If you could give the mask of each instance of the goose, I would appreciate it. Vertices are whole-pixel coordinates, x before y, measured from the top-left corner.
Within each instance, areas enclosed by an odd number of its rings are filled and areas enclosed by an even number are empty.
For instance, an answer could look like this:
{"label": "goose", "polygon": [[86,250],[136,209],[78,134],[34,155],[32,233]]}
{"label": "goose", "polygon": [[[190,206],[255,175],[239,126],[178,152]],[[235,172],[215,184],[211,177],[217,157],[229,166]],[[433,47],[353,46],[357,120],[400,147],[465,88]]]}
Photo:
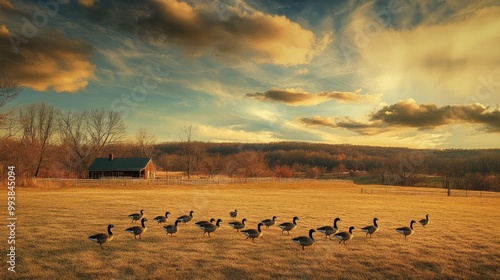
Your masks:
{"label": "goose", "polygon": [[424,219],[419,220],[419,223],[424,227],[428,224],[429,220],[429,214],[426,214],[426,218]]}
{"label": "goose", "polygon": [[336,233],[335,236],[339,241],[339,245],[343,241],[345,246],[345,242],[353,238],[352,230],[356,229],[352,226],[349,228],[349,232],[344,232]]}
{"label": "goose", "polygon": [[220,228],[220,222],[222,222],[222,220],[220,219],[218,219],[215,225],[211,223],[207,223],[200,226],[199,227],[203,230],[204,230],[203,236],[205,236],[205,233],[208,233],[209,238],[210,237],[210,233],[215,231]]}
{"label": "goose", "polygon": [[286,222],[279,225],[278,227],[282,229],[282,235],[284,231],[287,231],[288,233],[288,235],[290,235],[289,231],[293,230],[297,225],[296,220],[300,220],[299,219],[296,215],[293,219],[293,222]]}
{"label": "goose", "polygon": [[266,219],[261,221],[261,223],[262,223],[267,227],[265,228],[269,229],[269,227],[275,224],[275,219],[278,217],[274,216],[273,215],[272,219]]}
{"label": "goose", "polygon": [[404,235],[404,236],[406,240],[406,236],[411,235],[414,233],[413,228],[413,224],[417,222],[415,220],[411,220],[410,225],[410,227],[401,227],[396,229],[397,232]]}
{"label": "goose", "polygon": [[245,235],[247,238],[245,239],[251,238],[253,242],[255,242],[255,238],[261,237],[262,235],[261,226],[263,226],[263,223],[259,223],[258,226],[257,230],[253,229],[242,230],[241,233]]}
{"label": "goose", "polygon": [[107,232],[109,233],[100,233],[93,235],[89,236],[88,239],[99,244],[102,249],[103,249],[102,244],[109,242],[112,240],[113,240],[113,234],[110,229],[115,227],[111,224],[110,223],[107,227]]}
{"label": "goose", "polygon": [[176,220],[174,224],[172,225],[163,226],[163,228],[166,232],[168,236],[169,233],[171,236],[178,231],[178,226],[177,226],[180,220]]}
{"label": "goose", "polygon": [[376,233],[378,230],[378,226],[377,224],[378,218],[374,218],[373,221],[373,225],[368,226],[361,228],[361,232],[362,231],[366,233],[366,238],[370,233],[370,239],[372,236],[372,234]]}
{"label": "goose", "polygon": [[244,217],[241,222],[236,221],[234,222],[229,222],[229,224],[232,228],[237,230],[238,233],[240,231],[238,230],[245,228],[245,221],[247,221],[246,217],[245,219]]}
{"label": "goose", "polygon": [[154,220],[157,222],[157,225],[161,223],[165,223],[168,218],[168,216],[170,213],[171,212],[167,212],[166,211],[165,216],[158,216],[153,219]]}
{"label": "goose", "polygon": [[233,212],[229,212],[229,216],[232,218],[236,218],[237,216],[237,212],[236,208]]}
{"label": "goose", "polygon": [[132,219],[132,223],[133,222],[140,220],[143,216],[143,214],[144,210],[140,210],[140,213],[135,213],[128,215],[130,216],[128,217]]}
{"label": "goose", "polygon": [[309,236],[300,236],[292,239],[292,241],[302,247],[303,251],[305,246],[309,246],[313,245],[315,241],[312,234],[317,231],[314,229],[310,229],[309,232]]}
{"label": "goose", "polygon": [[330,238],[331,240],[331,235],[336,233],[339,232],[337,225],[337,221],[342,221],[338,217],[334,219],[333,226],[324,226],[317,229],[317,231],[323,234],[325,234],[325,238]]}
{"label": "goose", "polygon": [[185,224],[190,221],[192,220],[194,211],[191,210],[189,214],[190,215],[184,215],[177,218],[178,221],[179,219],[179,221],[184,223]]}
{"label": "goose", "polygon": [[130,233],[134,235],[134,239],[136,239],[137,234],[141,240],[142,239],[142,235],[147,229],[145,225],[145,222],[148,221],[146,218],[142,218],[141,221],[141,226],[136,226],[128,228],[125,231]]}
{"label": "goose", "polygon": [[195,223],[196,226],[200,228],[201,228],[202,225],[207,224],[211,224],[216,221],[214,218],[211,218],[210,221],[200,221]]}

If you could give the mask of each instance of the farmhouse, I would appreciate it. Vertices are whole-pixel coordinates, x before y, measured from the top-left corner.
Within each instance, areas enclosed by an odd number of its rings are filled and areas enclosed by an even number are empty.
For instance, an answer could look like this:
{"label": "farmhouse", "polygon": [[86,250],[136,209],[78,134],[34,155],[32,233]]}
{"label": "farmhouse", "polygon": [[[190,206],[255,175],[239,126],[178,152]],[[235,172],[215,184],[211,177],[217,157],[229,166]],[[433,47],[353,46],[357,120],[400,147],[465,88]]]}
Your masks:
{"label": "farmhouse", "polygon": [[151,159],[152,158],[114,158],[111,153],[108,158],[96,158],[88,168],[89,178],[93,179],[97,179],[105,177],[122,177],[135,178],[154,179],[156,175],[156,169]]}

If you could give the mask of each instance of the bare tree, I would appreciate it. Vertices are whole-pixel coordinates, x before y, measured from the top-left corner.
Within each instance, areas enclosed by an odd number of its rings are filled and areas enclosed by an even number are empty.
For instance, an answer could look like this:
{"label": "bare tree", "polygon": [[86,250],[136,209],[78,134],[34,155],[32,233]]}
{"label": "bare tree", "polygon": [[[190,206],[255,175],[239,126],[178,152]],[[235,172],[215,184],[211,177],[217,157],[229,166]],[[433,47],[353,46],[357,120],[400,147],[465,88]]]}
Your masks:
{"label": "bare tree", "polygon": [[148,130],[140,128],[136,134],[136,142],[139,148],[141,156],[143,157],[152,158],[155,152],[156,139],[155,135],[148,131]]}
{"label": "bare tree", "polygon": [[22,160],[30,160],[32,164],[28,164],[32,170],[32,176],[37,177],[43,165],[45,156],[51,140],[56,132],[56,122],[57,110],[54,106],[44,103],[39,103],[35,104],[31,104],[21,108],[19,111],[19,118],[18,122],[22,133],[21,140],[22,146],[27,150],[31,150],[30,154],[31,156]]}
{"label": "bare tree", "polygon": [[183,147],[185,155],[186,165],[186,173],[189,180],[190,178],[195,158],[195,148],[192,139],[194,136],[194,130],[196,130],[196,128],[191,125],[184,127],[182,130],[184,134],[184,139],[180,138],[183,143]]}
{"label": "bare tree", "polygon": [[119,113],[111,110],[107,110],[100,108],[84,112],[84,119],[86,123],[86,131],[89,137],[90,144],[99,154],[106,145],[117,142],[123,135],[125,131],[125,126]]}
{"label": "bare tree", "polygon": [[237,154],[237,160],[242,171],[245,177],[258,177],[262,176],[269,175],[269,172],[267,164],[265,160],[264,153],[261,151],[248,151]]}
{"label": "bare tree", "polygon": [[219,153],[214,155],[210,155],[207,153],[205,153],[201,160],[204,169],[207,171],[209,178],[214,178],[218,173],[222,171],[223,165],[223,158]]}
{"label": "bare tree", "polygon": [[[17,96],[22,90],[19,83],[15,81],[10,79],[4,74],[0,70],[0,109]],[[9,138],[15,134],[15,123],[17,123],[14,117],[14,110],[10,110],[10,112],[0,114],[0,129],[2,132],[1,142],[3,143],[5,139]],[[4,147],[0,143],[0,148]]]}
{"label": "bare tree", "polygon": [[225,164],[223,164],[223,169],[225,173],[228,177],[232,177],[237,171],[239,167],[239,166],[236,155],[230,155],[224,157],[223,162],[225,162]]}
{"label": "bare tree", "polygon": [[[61,114],[59,126],[60,130],[61,142],[67,151],[72,151],[67,154],[65,162],[72,165],[67,167],[71,168],[76,168],[76,172],[82,175],[83,170],[90,163],[91,151],[89,144],[88,135],[86,134],[84,114],[75,112],[68,111]],[[74,163],[79,163],[75,166],[73,166]]]}
{"label": "bare tree", "polygon": [[175,154],[162,154],[157,160],[155,163],[159,166],[161,170],[167,172],[175,170],[180,170],[178,164],[180,160],[180,156]]}
{"label": "bare tree", "polygon": [[1,72],[0,73],[0,108],[4,106],[7,103],[16,97],[21,91],[22,90],[19,83],[13,80],[9,79],[6,75]]}
{"label": "bare tree", "polygon": [[454,172],[454,165],[451,159],[444,159],[442,162],[441,168],[441,172],[443,176],[443,187],[447,189],[447,196],[451,196],[451,187],[450,183]]}
{"label": "bare tree", "polygon": [[79,163],[78,170],[79,176],[84,176],[86,169],[94,158],[102,154],[105,149],[111,145],[118,142],[125,132],[125,126],[121,117],[118,113],[111,110],[106,110],[101,108],[79,113],[68,111],[61,114],[59,126],[60,129],[61,141],[68,149],[72,151],[72,155],[68,155],[68,157],[75,156]]}

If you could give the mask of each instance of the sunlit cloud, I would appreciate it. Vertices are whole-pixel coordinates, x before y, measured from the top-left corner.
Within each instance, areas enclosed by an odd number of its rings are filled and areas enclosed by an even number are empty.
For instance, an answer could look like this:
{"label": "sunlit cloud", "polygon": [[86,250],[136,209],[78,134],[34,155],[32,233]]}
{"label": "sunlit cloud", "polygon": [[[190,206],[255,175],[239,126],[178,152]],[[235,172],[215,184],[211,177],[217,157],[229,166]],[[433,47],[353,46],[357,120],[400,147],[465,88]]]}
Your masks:
{"label": "sunlit cloud", "polygon": [[78,39],[66,39],[62,33],[55,31],[46,31],[28,40],[18,48],[19,52],[14,52],[11,42],[9,39],[10,33],[6,25],[0,26],[0,61],[9,66],[9,76],[13,79],[17,81],[23,86],[31,88],[38,91],[46,91],[52,88],[57,92],[75,92],[86,87],[89,79],[93,78],[94,68],[91,59],[92,47],[83,41]]}
{"label": "sunlit cloud", "polygon": [[[346,48],[344,53],[350,59],[356,59],[361,72],[367,83],[389,95],[406,98],[415,94],[415,89],[419,90],[419,99],[432,100],[438,94],[448,96],[453,102],[468,103],[463,101],[476,99],[477,102],[494,104],[499,101],[498,94],[483,88],[479,97],[477,91],[487,77],[492,75],[497,81],[500,74],[498,66],[500,62],[498,32],[500,28],[500,6],[482,6],[480,2],[474,7],[445,1],[438,4],[411,2],[401,2],[400,13],[391,13],[384,7],[377,7],[370,3],[361,6],[353,12],[349,22],[344,29],[343,41],[352,48]],[[416,23],[408,20],[413,18],[412,13],[426,14],[420,21]]]}
{"label": "sunlit cloud", "polygon": [[454,105],[438,106],[434,104],[417,104],[415,100],[409,99],[392,105],[386,106],[380,110],[374,113],[370,117],[370,121],[380,121],[388,125],[397,125],[422,128],[432,128],[448,124],[461,123],[477,124],[482,125],[490,132],[500,132],[500,112],[498,109],[492,110],[482,104]]}
{"label": "sunlit cloud", "polygon": [[218,127],[205,125],[197,126],[197,132],[200,139],[209,139],[214,142],[224,142],[261,143],[265,143],[278,141],[282,141],[283,139],[278,138],[274,132],[270,131],[247,131],[240,129],[236,127]]}
{"label": "sunlit cloud", "polygon": [[2,9],[13,10],[15,9],[12,4],[11,4],[9,0],[0,0],[0,10]]}
{"label": "sunlit cloud", "polygon": [[320,126],[332,128],[343,128],[364,135],[373,135],[388,131],[388,129],[383,127],[381,122],[363,122],[354,120],[349,117],[327,117],[315,116],[310,118],[304,117],[299,118],[299,120],[303,125],[308,126]]}
{"label": "sunlit cloud", "polygon": [[308,93],[298,89],[287,89],[283,90],[277,89],[272,89],[265,92],[248,93],[245,97],[253,98],[259,101],[271,101],[282,102],[288,105],[295,106],[313,106],[327,101],[334,100],[340,103],[379,102],[381,98],[381,94],[361,94],[361,89],[351,92],[332,91],[331,92]]}
{"label": "sunlit cloud", "polygon": [[339,117],[323,117],[319,116],[311,117],[302,117],[298,119],[303,125],[310,126],[321,126],[333,128],[342,128],[354,131],[360,134],[372,135],[382,133],[389,131],[396,131],[402,128],[416,128],[422,130],[428,130],[447,125],[460,124],[473,124],[478,125],[478,130],[482,130],[486,132],[495,133],[500,133],[500,113],[499,109],[491,110],[486,106],[479,104],[438,106],[434,104],[417,104],[415,100],[410,99],[385,106],[381,109],[369,115],[369,121],[358,121],[345,116]]}
{"label": "sunlit cloud", "polygon": [[135,34],[140,38],[148,42],[158,45],[173,43],[187,48],[188,53],[195,56],[211,53],[218,57],[229,57],[233,59],[249,58],[259,63],[270,63],[282,65],[292,65],[308,63],[328,46],[332,39],[330,33],[325,33],[319,36],[292,21],[285,16],[273,15],[258,11],[241,10],[237,6],[226,9],[231,15],[223,18],[215,11],[199,8],[194,4],[172,0],[157,0],[153,1],[145,1],[143,5],[130,5],[119,3],[114,3],[112,8],[94,3],[89,13],[100,15],[102,20],[113,21],[112,23]]}

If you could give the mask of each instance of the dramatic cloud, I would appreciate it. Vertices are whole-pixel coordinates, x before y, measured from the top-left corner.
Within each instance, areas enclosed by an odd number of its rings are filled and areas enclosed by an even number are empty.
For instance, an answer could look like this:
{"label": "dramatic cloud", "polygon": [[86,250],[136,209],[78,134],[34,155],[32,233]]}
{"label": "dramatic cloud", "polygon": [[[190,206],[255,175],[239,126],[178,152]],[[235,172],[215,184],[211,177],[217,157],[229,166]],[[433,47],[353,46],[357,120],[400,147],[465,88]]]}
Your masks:
{"label": "dramatic cloud", "polygon": [[500,110],[492,110],[480,104],[458,105],[450,105],[438,107],[436,104],[417,104],[413,98],[405,101],[401,101],[395,104],[386,106],[380,110],[372,114],[370,118],[371,121],[379,121],[388,125],[396,125],[423,128],[431,128],[448,124],[461,123],[481,124],[486,126],[488,132],[500,132]]}
{"label": "dramatic cloud", "polygon": [[376,102],[380,100],[381,96],[380,94],[361,94],[361,88],[353,92],[341,92],[337,91],[314,93],[309,93],[294,89],[287,89],[283,90],[277,89],[272,89],[263,93],[259,92],[246,94],[245,96],[261,101],[272,101],[281,102],[293,106],[312,106],[331,100],[335,100],[340,103]]}
{"label": "dramatic cloud", "polygon": [[24,39],[23,43],[18,46],[18,52],[15,52],[11,43],[11,39],[15,41],[20,39],[19,35],[11,34],[5,25],[0,25],[0,65],[8,65],[8,71],[9,77],[19,82],[22,86],[29,87],[35,90],[41,91],[45,91],[51,88],[58,92],[75,92],[86,87],[89,79],[93,76],[94,66],[91,62],[90,54],[92,49],[89,45],[80,40],[65,38],[60,32],[50,31],[40,34],[30,39]]}
{"label": "dramatic cloud", "polygon": [[14,8],[12,4],[11,4],[9,0],[0,0],[0,9],[7,9],[14,10]]}
{"label": "dramatic cloud", "polygon": [[266,14],[258,11],[248,11],[233,7],[226,8],[227,15],[223,17],[217,12],[220,7],[216,7],[211,10],[201,4],[191,4],[174,0],[154,0],[132,5],[114,3],[107,5],[94,2],[89,14],[96,19],[112,21],[120,27],[133,33],[145,41],[156,44],[174,43],[186,47],[192,55],[201,55],[205,53],[212,53],[219,56],[242,59],[249,58],[261,63],[272,63],[282,65],[294,65],[307,63],[324,50],[331,41],[331,34],[325,34],[319,38],[312,32],[283,16]]}
{"label": "dramatic cloud", "polygon": [[[500,42],[498,34],[500,27],[500,7],[496,5],[485,6],[487,2],[470,2],[464,5],[464,1],[441,1],[435,2],[423,1],[402,1],[394,11],[390,9],[391,4],[376,7],[373,1],[361,6],[354,12],[342,31],[342,52],[348,60],[356,60],[366,83],[372,85],[374,89],[382,91],[386,97],[407,98],[416,95],[415,89],[419,90],[419,98],[428,102],[435,100],[436,95],[445,96],[453,103],[463,103],[464,100],[490,104],[499,103],[498,86],[500,57],[498,53]],[[497,87],[492,90],[491,84],[482,86],[491,75]]]}
{"label": "dramatic cloud", "polygon": [[299,118],[301,123],[308,126],[324,126],[334,128],[343,128],[354,131],[361,134],[376,134],[404,127],[423,129],[431,129],[445,125],[456,124],[477,124],[482,126],[486,132],[496,133],[500,133],[500,110],[492,110],[480,104],[438,106],[434,104],[417,104],[414,100],[410,99],[393,104],[385,106],[381,109],[369,115],[369,121],[365,122],[355,121],[348,117],[341,117],[331,118],[327,117]]}
{"label": "dramatic cloud", "polygon": [[364,135],[372,135],[387,131],[387,128],[384,128],[381,124],[381,122],[376,122],[366,123],[355,121],[348,117],[335,117],[337,118],[315,116],[311,118],[299,118],[299,120],[303,125],[310,126],[323,126],[333,128],[344,128],[358,133]]}

